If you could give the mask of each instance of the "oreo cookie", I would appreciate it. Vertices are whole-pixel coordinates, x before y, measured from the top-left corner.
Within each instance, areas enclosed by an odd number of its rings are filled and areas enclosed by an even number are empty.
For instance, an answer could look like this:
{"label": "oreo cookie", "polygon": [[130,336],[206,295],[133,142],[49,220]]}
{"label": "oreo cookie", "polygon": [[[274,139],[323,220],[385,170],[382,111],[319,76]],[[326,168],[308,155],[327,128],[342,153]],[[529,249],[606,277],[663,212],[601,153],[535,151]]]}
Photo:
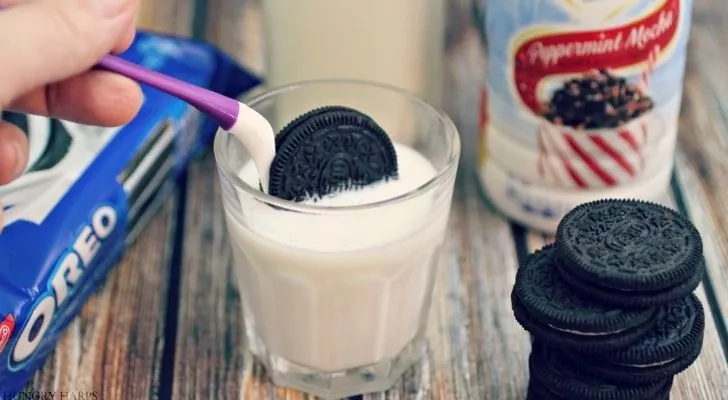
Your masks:
{"label": "oreo cookie", "polygon": [[702,280],[705,268],[704,264],[701,260],[695,273],[690,279],[675,286],[666,289],[651,291],[626,291],[611,289],[599,286],[583,280],[572,274],[560,264],[558,269],[563,280],[575,291],[604,303],[627,308],[641,308],[661,305],[684,297],[690,294],[698,287]]}
{"label": "oreo cookie", "polygon": [[[670,400],[670,395],[672,387],[674,382],[674,378],[670,378],[670,380],[655,394],[653,398],[656,400]],[[648,398],[644,400],[648,400],[650,398]]]}
{"label": "oreo cookie", "polygon": [[573,209],[560,221],[556,234],[556,245],[564,272],[571,274],[582,284],[605,289],[599,293],[617,293],[613,296],[600,296],[607,300],[626,299],[618,292],[667,291],[688,283],[694,284],[695,275],[700,273],[702,257],[702,241],[700,235],[689,219],[666,207],[657,204],[634,200],[610,200],[585,203]]}
{"label": "oreo cookie", "polygon": [[624,348],[635,342],[651,330],[655,323],[655,307],[640,309],[624,309],[599,303],[577,293],[564,283],[556,269],[559,261],[555,247],[550,245],[530,255],[519,269],[511,296],[514,315],[519,324],[541,341],[551,345],[571,349],[585,353],[594,353],[610,351]]}
{"label": "oreo cookie", "polygon": [[552,392],[544,386],[536,379],[531,379],[528,386],[526,400],[561,400],[566,399],[558,394]]}
{"label": "oreo cookie", "polygon": [[318,116],[337,111],[345,112],[356,111],[344,106],[325,106],[327,107],[322,107],[311,110],[297,117],[281,129],[275,138],[275,143],[276,151],[278,152],[282,143],[285,142],[292,132],[296,131],[299,126],[310,119]]}
{"label": "oreo cookie", "polygon": [[[576,397],[564,397],[553,392],[536,379],[531,379],[528,386],[526,400],[559,400],[580,399]],[[670,400],[670,393],[673,383],[673,379],[671,379],[654,395],[644,398],[644,400]]]}
{"label": "oreo cookie", "polygon": [[[560,400],[579,399],[576,397],[563,397],[553,392],[542,384],[536,379],[531,379],[528,386],[526,400]],[[669,400],[673,382],[672,378],[655,395],[644,398],[644,400]]]}
{"label": "oreo cookie", "polygon": [[356,110],[340,106],[331,106],[312,110],[298,117],[280,131],[276,139],[276,154],[270,167],[269,186],[269,194],[286,200],[301,201],[308,199],[317,199],[337,191],[358,188],[397,177],[398,173],[397,159],[393,143],[384,130],[370,117]]}
{"label": "oreo cookie", "polygon": [[[68,153],[72,145],[73,139],[62,122],[56,119],[49,119],[33,116],[33,118],[38,118],[47,130],[47,141],[43,150],[35,159],[30,159],[26,173],[49,170],[59,163]],[[7,111],[2,111],[0,114],[0,119],[10,123],[21,129],[31,143],[36,139],[35,135],[43,136],[43,129],[39,132],[31,131],[31,124],[29,120],[30,116],[25,114]]]}
{"label": "oreo cookie", "polygon": [[642,384],[618,385],[593,376],[573,363],[565,356],[563,351],[537,341],[533,345],[532,351],[529,361],[529,368],[532,381],[536,380],[544,389],[553,394],[565,399],[596,400],[626,400],[661,399],[670,388],[672,383],[672,377],[656,381]]}
{"label": "oreo cookie", "polygon": [[703,308],[698,298],[692,293],[691,295],[662,306],[657,312],[655,328],[638,341],[625,349],[596,356],[592,355],[581,356],[571,353],[570,358],[580,367],[601,378],[616,382],[632,383],[649,382],[677,375],[689,367],[697,358],[701,352],[705,325]]}

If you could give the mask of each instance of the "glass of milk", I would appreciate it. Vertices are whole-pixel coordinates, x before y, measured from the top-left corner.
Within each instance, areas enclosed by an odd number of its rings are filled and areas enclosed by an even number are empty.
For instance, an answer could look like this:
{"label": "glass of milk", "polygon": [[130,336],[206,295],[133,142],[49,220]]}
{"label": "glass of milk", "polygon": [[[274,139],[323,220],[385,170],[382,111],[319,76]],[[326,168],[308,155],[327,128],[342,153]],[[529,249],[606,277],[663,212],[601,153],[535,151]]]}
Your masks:
{"label": "glass of milk", "polygon": [[449,118],[414,95],[395,87],[372,82],[337,80],[324,80],[292,84],[244,101],[269,120],[276,132],[297,116],[313,108],[330,105],[348,106],[369,115],[388,133],[395,143],[400,175],[396,181],[336,194],[319,202],[294,203],[269,196],[259,190],[257,172],[245,147],[232,135],[218,131],[214,143],[229,239],[233,252],[235,273],[242,301],[247,340],[252,353],[261,361],[276,384],[295,388],[329,399],[388,389],[422,355],[433,284],[447,224],[460,152],[458,132]]}

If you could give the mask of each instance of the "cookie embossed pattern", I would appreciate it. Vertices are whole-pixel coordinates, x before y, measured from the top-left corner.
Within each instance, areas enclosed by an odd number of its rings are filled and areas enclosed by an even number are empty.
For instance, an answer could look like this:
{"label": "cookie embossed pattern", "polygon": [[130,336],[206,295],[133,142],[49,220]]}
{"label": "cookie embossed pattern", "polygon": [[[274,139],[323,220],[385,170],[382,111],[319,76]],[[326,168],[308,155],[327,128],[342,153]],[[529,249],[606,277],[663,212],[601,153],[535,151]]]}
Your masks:
{"label": "cookie embossed pattern", "polygon": [[667,191],[675,146],[692,6],[692,0],[643,0],[607,1],[523,0],[511,2],[496,2],[489,6],[486,21],[489,66],[481,103],[480,180],[492,202],[507,215],[529,227],[553,233],[559,220],[570,210],[579,204],[604,198],[634,198],[659,202],[657,194]]}
{"label": "cookie embossed pattern", "polygon": [[397,157],[392,143],[384,130],[368,116],[347,107],[329,106],[313,110],[301,116],[284,127],[276,137],[276,155],[271,165],[269,194],[288,200],[299,201],[333,194],[339,191],[359,188],[397,176]]}
{"label": "cookie embossed pattern", "polygon": [[638,200],[607,199],[583,204],[570,211],[559,223],[555,243],[531,254],[519,269],[511,296],[514,315],[519,324],[531,334],[533,343],[529,364],[531,375],[527,399],[611,399],[615,400],[668,399],[674,376],[688,369],[701,354],[706,317],[701,302],[692,292],[697,288],[704,273],[702,238],[688,219],[663,206]]}

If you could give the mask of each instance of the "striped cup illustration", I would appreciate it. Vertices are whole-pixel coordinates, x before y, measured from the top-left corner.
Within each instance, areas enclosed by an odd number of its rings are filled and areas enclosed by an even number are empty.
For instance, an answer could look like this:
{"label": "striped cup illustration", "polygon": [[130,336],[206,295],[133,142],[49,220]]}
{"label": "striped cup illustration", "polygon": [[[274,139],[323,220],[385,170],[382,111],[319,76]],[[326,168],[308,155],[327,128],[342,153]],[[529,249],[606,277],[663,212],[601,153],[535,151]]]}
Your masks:
{"label": "striped cup illustration", "polygon": [[551,184],[559,187],[581,189],[594,189],[611,187],[630,183],[643,169],[648,148],[649,124],[650,113],[615,130],[609,129],[582,131],[555,125],[547,122],[542,124],[539,134],[539,172],[542,178]]}
{"label": "striped cup illustration", "polygon": [[[543,180],[554,186],[573,189],[600,189],[624,185],[637,178],[645,166],[645,160],[659,133],[659,118],[653,110],[651,100],[646,96],[648,83],[659,53],[659,47],[655,47],[649,54],[639,85],[633,88],[628,87],[625,80],[605,72],[587,74],[587,85],[597,79],[603,82],[618,82],[611,85],[603,83],[605,94],[590,95],[602,101],[610,95],[610,103],[598,109],[606,110],[603,115],[587,116],[577,122],[579,126],[566,125],[559,116],[543,119],[539,127],[538,137],[539,147],[538,172]],[[571,88],[575,81],[565,83],[565,90],[578,100],[570,100],[570,106],[583,100],[578,88]],[[619,109],[613,108],[611,104],[619,104]]]}

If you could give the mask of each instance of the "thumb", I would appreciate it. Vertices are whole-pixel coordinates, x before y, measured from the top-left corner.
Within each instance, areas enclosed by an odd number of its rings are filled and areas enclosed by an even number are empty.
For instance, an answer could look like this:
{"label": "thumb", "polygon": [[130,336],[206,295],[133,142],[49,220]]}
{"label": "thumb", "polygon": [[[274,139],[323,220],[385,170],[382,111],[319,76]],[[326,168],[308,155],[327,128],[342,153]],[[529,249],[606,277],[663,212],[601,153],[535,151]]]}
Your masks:
{"label": "thumb", "polygon": [[0,109],[22,94],[49,83],[59,81],[87,70],[114,47],[123,37],[134,20],[138,0],[37,0],[0,11]]}

